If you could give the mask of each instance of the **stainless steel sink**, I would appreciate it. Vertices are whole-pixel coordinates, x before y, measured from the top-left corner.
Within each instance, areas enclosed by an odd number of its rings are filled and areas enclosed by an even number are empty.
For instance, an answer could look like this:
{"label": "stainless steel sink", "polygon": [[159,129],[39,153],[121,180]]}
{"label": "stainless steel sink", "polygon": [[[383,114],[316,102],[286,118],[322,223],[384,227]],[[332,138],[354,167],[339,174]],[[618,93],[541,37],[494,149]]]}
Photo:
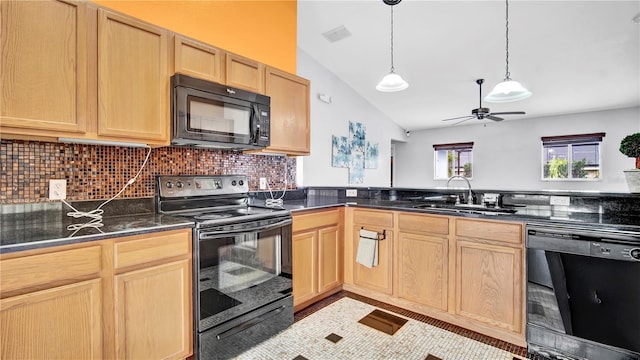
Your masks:
{"label": "stainless steel sink", "polygon": [[486,215],[512,215],[518,211],[514,209],[496,208],[492,208],[477,204],[462,204],[456,205],[429,203],[421,203],[412,206],[412,208],[419,209],[432,209],[434,210],[461,213],[479,214]]}

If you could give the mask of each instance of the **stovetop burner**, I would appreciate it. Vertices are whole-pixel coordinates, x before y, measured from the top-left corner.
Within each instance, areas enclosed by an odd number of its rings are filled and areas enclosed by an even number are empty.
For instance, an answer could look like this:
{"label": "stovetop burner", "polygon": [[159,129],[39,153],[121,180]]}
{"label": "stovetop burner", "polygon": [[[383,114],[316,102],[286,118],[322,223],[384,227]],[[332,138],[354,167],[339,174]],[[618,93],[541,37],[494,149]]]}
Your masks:
{"label": "stovetop burner", "polygon": [[230,213],[211,213],[207,214],[195,215],[193,218],[198,221],[208,220],[212,220],[223,219],[235,216],[234,214]]}
{"label": "stovetop burner", "polygon": [[158,176],[156,184],[158,212],[187,218],[195,222],[197,228],[206,227],[237,222],[244,222],[290,215],[290,211],[283,209],[248,206],[248,178],[244,175],[216,175],[214,176]]}

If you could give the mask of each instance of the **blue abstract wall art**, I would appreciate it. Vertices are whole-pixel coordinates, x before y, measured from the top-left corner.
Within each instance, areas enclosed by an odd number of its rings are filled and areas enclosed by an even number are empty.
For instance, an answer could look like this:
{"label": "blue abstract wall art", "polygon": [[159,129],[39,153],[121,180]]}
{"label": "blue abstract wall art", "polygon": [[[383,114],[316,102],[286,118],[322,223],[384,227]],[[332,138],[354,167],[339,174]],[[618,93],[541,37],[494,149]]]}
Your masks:
{"label": "blue abstract wall art", "polygon": [[349,122],[349,137],[339,136],[332,135],[332,167],[349,168],[349,174],[348,180],[349,184],[362,184],[364,181],[364,169],[374,169],[378,167],[379,151],[379,147],[378,143],[372,143],[366,140],[366,129],[364,123],[353,122]]}

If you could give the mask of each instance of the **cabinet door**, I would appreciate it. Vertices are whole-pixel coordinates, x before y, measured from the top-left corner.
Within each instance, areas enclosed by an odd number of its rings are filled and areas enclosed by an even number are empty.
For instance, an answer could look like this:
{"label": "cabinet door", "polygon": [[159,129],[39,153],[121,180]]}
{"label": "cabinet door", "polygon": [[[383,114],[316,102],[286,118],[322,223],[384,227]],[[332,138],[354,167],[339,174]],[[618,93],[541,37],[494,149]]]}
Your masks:
{"label": "cabinet door", "polygon": [[310,118],[309,114],[310,108],[310,84],[309,80],[272,68],[268,67],[266,71],[266,85],[265,94],[271,97],[271,124],[270,128],[271,134],[270,145],[265,151],[297,155],[310,155]]}
{"label": "cabinet door", "polygon": [[519,333],[521,329],[522,299],[522,249],[471,242],[458,239],[457,244],[456,271],[456,314],[487,323],[491,325]]}
{"label": "cabinet door", "polygon": [[98,135],[103,138],[165,145],[169,145],[169,81],[167,61],[168,57],[167,46],[167,32],[162,29],[125,16],[112,13],[103,9],[98,9]]}
{"label": "cabinet door", "polygon": [[378,266],[369,268],[355,262],[359,240],[359,230],[363,227],[368,230],[375,231],[382,233],[383,229],[368,225],[356,225],[353,229],[353,236],[354,242],[353,246],[354,252],[353,256],[354,266],[354,284],[365,287],[375,291],[388,294],[392,294],[392,250],[393,232],[386,229],[386,239],[378,241],[378,257],[379,261]]}
{"label": "cabinet door", "polygon": [[117,359],[183,359],[190,354],[192,326],[191,317],[191,286],[190,281],[191,263],[188,259],[117,275],[115,282],[115,295]]}
{"label": "cabinet door", "polygon": [[264,65],[258,62],[235,54],[227,53],[226,55],[225,78],[226,85],[255,92],[260,94],[264,93]]}
{"label": "cabinet door", "polygon": [[293,243],[293,286],[294,306],[304,302],[312,298],[318,293],[317,284],[317,231],[308,231],[293,235],[292,239]]}
{"label": "cabinet door", "polygon": [[399,244],[399,273],[398,277],[399,285],[399,297],[442,310],[447,312],[448,254],[448,239],[415,234],[400,232],[398,238]]}
{"label": "cabinet door", "polygon": [[223,83],[222,68],[224,62],[224,52],[214,47],[177,35],[176,34],[174,42],[174,72],[184,74],[218,83]]}
{"label": "cabinet door", "polygon": [[82,133],[86,132],[87,50],[86,38],[87,30],[87,14],[86,5],[80,2],[50,0],[48,1],[1,1],[0,8],[2,30],[0,34],[1,47],[0,80],[0,123],[3,132],[26,135],[55,136],[69,136],[69,133]]}
{"label": "cabinet door", "polygon": [[6,359],[102,359],[101,283],[100,279],[95,279],[0,300],[0,358]]}
{"label": "cabinet door", "polygon": [[342,281],[342,245],[339,225],[318,230],[318,292],[321,293],[341,285]]}

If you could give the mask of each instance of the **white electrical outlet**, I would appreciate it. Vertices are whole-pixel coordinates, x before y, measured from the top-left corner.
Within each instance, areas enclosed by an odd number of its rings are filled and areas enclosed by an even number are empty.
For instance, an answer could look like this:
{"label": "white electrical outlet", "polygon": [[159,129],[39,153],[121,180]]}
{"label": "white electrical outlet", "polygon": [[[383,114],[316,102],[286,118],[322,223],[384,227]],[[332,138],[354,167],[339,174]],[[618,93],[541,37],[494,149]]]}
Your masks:
{"label": "white electrical outlet", "polygon": [[346,197],[357,197],[357,189],[346,189]]}
{"label": "white electrical outlet", "polygon": [[262,191],[263,190],[267,188],[267,182],[266,178],[262,177],[260,178],[259,179],[259,187]]}
{"label": "white electrical outlet", "polygon": [[569,206],[570,204],[570,197],[568,196],[550,196],[550,205]]}
{"label": "white electrical outlet", "polygon": [[67,182],[66,179],[50,179],[49,184],[49,200],[62,200],[66,199],[66,186]]}

